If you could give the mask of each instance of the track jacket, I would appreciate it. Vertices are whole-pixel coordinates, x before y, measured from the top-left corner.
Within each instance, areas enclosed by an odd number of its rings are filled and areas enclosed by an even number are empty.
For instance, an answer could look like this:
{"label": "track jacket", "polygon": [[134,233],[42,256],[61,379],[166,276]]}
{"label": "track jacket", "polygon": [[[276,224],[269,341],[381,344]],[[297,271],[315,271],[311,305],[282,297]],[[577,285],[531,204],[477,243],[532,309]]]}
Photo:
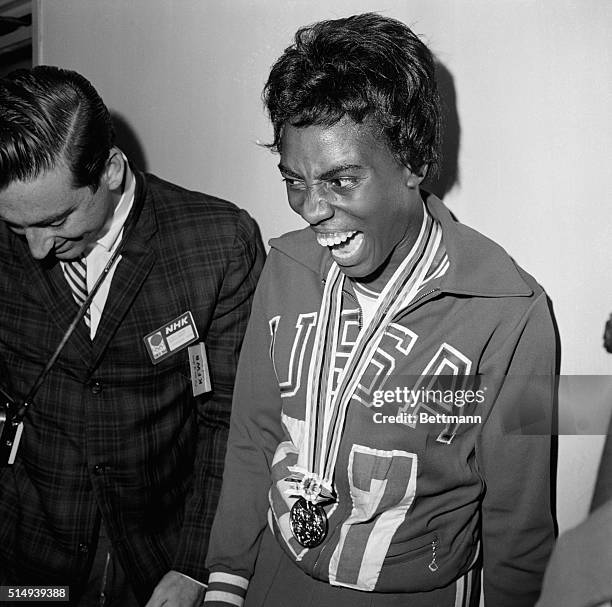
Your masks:
{"label": "track jacket", "polygon": [[[347,412],[333,481],[338,501],[326,507],[330,531],[321,545],[306,550],[293,539],[287,519],[295,497],[289,497],[285,483],[304,443],[305,398],[313,340],[325,279],[332,261],[328,250],[318,245],[310,228],[275,239],[257,290],[238,369],[223,487],[207,560],[211,573],[206,605],[239,605],[251,578],[262,532],[268,523],[281,547],[308,575],[334,585],[375,592],[424,592],[452,583],[483,559],[486,604],[496,607],[534,606],[554,536],[549,497],[550,421],[554,398],[555,337],[546,294],[531,276],[518,267],[502,248],[477,232],[457,222],[438,199],[424,194],[429,213],[440,223],[450,265],[447,271],[393,318],[379,344],[366,375],[354,393]],[[336,360],[339,369],[361,330],[361,310],[346,280]],[[470,402],[442,397],[450,387],[455,396],[470,393]],[[408,399],[404,387],[415,390]]]}

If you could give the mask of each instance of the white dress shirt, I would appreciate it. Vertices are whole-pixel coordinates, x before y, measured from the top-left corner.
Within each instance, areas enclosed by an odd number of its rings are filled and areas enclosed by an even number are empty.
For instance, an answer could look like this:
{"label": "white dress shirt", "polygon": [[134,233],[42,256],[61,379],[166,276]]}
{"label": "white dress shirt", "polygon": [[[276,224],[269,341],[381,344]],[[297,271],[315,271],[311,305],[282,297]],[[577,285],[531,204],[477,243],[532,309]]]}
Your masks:
{"label": "white dress shirt", "polygon": [[[107,227],[86,256],[87,270],[87,289],[89,293],[114,252],[121,242],[125,222],[133,205],[135,189],[135,179],[124,155],[125,171],[124,190],[109,222]],[[108,295],[114,272],[121,258],[120,255],[108,273],[93,299],[90,308],[90,338],[93,340],[97,331]],[[64,270],[64,262],[61,262],[62,269]]]}

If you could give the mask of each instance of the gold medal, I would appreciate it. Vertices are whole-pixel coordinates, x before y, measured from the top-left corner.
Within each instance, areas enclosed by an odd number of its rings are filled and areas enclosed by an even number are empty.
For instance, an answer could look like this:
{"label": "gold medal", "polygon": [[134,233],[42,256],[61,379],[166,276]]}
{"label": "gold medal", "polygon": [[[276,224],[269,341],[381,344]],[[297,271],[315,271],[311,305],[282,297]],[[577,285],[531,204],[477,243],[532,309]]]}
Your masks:
{"label": "gold medal", "polygon": [[301,496],[293,505],[290,512],[290,523],[292,532],[296,540],[303,546],[307,548],[313,548],[321,544],[327,535],[328,527],[327,515],[322,505],[311,502]]}

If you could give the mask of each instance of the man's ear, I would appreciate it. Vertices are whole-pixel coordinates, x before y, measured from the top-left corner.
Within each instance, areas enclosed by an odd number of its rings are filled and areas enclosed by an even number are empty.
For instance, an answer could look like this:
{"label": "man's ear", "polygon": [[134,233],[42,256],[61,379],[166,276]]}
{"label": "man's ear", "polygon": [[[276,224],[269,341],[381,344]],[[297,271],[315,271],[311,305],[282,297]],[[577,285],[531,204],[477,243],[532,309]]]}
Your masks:
{"label": "man's ear", "polygon": [[121,151],[116,147],[111,147],[103,175],[103,179],[110,190],[118,191],[121,190],[124,178],[125,170],[125,159]]}

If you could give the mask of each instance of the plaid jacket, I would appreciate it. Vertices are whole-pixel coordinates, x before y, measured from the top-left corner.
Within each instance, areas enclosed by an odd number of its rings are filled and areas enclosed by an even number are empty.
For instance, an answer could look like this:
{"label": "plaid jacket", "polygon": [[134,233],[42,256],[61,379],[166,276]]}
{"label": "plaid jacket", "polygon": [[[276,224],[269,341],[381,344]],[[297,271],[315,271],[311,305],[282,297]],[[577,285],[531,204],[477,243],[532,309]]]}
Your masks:
{"label": "plaid jacket", "polygon": [[[136,197],[132,212],[135,228],[125,245],[95,339],[90,342],[84,322],[77,328],[36,396],[27,417],[17,461],[12,467],[0,468],[0,582],[15,584],[63,584],[75,588],[85,580],[95,548],[101,515],[123,565],[143,603],[166,571],[174,569],[199,580],[207,580],[204,564],[210,530],[220,488],[235,369],[255,287],[265,255],[256,226],[248,214],[227,202],[183,189],[154,177],[137,173]],[[30,256],[25,241],[0,224],[0,352],[9,376],[1,378],[20,397],[24,396],[61,339],[77,309],[58,262],[38,262]],[[187,349],[183,349],[153,365],[142,338],[186,312],[191,310],[201,339],[206,344],[213,392],[193,398]]]}

